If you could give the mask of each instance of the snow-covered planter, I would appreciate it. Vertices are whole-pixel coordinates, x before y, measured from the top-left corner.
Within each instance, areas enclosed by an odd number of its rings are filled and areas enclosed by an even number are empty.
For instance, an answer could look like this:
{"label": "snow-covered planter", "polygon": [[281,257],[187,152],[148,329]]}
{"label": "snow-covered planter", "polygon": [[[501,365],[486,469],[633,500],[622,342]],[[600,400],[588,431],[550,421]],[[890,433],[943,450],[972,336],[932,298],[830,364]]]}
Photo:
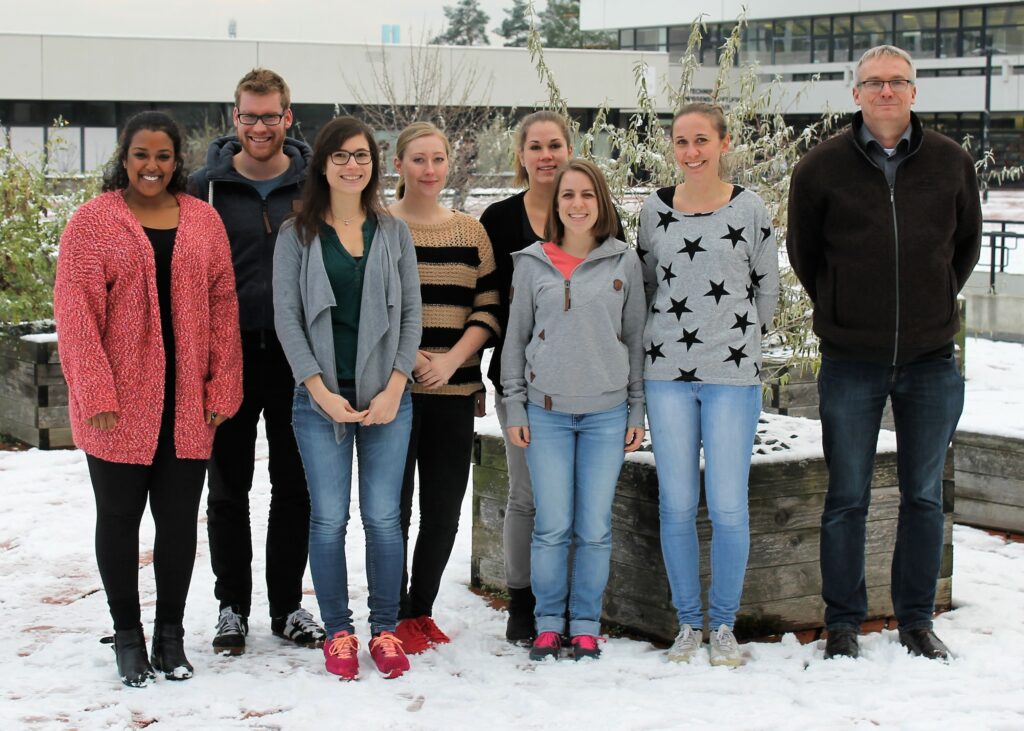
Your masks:
{"label": "snow-covered planter", "polygon": [[59,358],[56,335],[52,321],[0,328],[0,432],[42,449],[73,447],[68,414],[68,393]]}
{"label": "snow-covered planter", "polygon": [[[824,608],[820,595],[819,544],[821,515],[827,483],[827,471],[821,454],[820,428],[815,421],[766,414],[760,426],[750,477],[750,558],[736,631],[742,637],[759,637],[821,626]],[[610,578],[604,601],[604,622],[670,642],[677,630],[659,542],[658,483],[651,452],[629,456],[621,474],[613,510],[613,550]],[[496,435],[479,435],[473,479],[473,523],[471,579],[475,586],[505,589],[501,532],[507,497],[507,475],[503,441]],[[868,518],[866,575],[869,600],[869,619],[891,617],[890,570],[899,504],[894,435],[883,431],[873,479],[871,507]],[[936,602],[941,611],[951,607],[953,555],[952,537],[953,461],[949,455],[944,493],[946,519],[944,555]],[[703,582],[707,591],[711,528],[703,502],[698,517]]]}

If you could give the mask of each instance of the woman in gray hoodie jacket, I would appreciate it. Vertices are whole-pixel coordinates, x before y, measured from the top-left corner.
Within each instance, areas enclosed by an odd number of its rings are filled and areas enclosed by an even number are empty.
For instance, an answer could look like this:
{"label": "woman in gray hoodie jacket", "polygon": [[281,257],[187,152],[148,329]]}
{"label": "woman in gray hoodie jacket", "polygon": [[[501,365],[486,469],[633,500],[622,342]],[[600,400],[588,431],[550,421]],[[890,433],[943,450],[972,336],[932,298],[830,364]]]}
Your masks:
{"label": "woman in gray hoodie jacket", "polygon": [[[534,661],[559,654],[567,597],[574,658],[597,657],[602,598],[608,576],[611,547],[611,506],[624,453],[638,449],[644,434],[643,357],[642,337],[645,318],[645,302],[640,262],[635,252],[615,237],[617,222],[610,192],[599,168],[585,160],[571,160],[558,176],[545,235],[547,243],[538,242],[512,255],[515,263],[508,327],[502,359],[502,382],[508,413],[508,439],[525,450],[534,490],[536,517],[531,548],[531,570],[538,635],[529,654]],[[571,535],[574,539],[571,597],[566,570]]]}

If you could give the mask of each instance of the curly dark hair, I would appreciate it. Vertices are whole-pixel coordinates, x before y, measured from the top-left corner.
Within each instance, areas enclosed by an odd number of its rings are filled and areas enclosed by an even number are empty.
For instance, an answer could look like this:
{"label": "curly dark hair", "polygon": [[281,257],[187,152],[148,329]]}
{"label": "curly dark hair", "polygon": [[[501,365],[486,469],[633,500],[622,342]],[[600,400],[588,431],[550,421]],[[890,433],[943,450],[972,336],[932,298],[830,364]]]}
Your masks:
{"label": "curly dark hair", "polygon": [[131,142],[137,132],[144,130],[165,132],[172,141],[176,166],[167,188],[168,193],[174,194],[185,191],[187,183],[187,175],[184,167],[182,134],[178,125],[170,115],[159,111],[144,111],[129,118],[119,139],[119,143],[115,154],[107,163],[104,170],[102,190],[105,192],[126,189],[129,183],[125,163]]}

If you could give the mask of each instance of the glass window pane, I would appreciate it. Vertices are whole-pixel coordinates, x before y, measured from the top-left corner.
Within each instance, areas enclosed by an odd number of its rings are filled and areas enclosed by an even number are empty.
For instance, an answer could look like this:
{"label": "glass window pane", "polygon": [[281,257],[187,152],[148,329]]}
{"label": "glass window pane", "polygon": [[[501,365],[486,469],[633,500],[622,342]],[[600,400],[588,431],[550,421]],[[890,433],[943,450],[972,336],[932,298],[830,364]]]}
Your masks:
{"label": "glass window pane", "polygon": [[666,43],[666,30],[664,27],[658,28],[636,29],[636,49],[657,50],[664,51]]}
{"label": "glass window pane", "polygon": [[940,26],[944,29],[954,29],[960,26],[959,10],[940,10]]}
{"label": "glass window pane", "polygon": [[964,28],[962,35],[962,56],[969,56],[974,55],[974,51],[983,47],[983,40],[981,28]]}
{"label": "glass window pane", "polygon": [[865,33],[870,32],[876,34],[883,34],[892,29],[892,16],[888,13],[882,14],[858,15],[854,16],[854,33]]}
{"label": "glass window pane", "polygon": [[809,62],[811,57],[810,50],[810,25],[807,19],[789,19],[775,22],[773,42],[775,52],[774,63],[779,64]]}
{"label": "glass window pane", "polygon": [[634,29],[629,29],[627,30],[620,30],[620,39],[619,44],[621,49],[632,49],[634,46]]}
{"label": "glass window pane", "polygon": [[668,29],[668,43],[670,48],[682,50],[686,47],[691,31],[691,27],[687,26],[676,26]]}
{"label": "glass window pane", "polygon": [[935,11],[925,11],[923,12],[900,12],[896,14],[897,30],[924,30],[935,29],[937,22],[937,15]]}
{"label": "glass window pane", "polygon": [[747,26],[741,51],[741,63],[757,62],[764,64],[771,64],[772,21],[754,21]]}
{"label": "glass window pane", "polygon": [[962,23],[963,27],[980,27],[982,24],[983,12],[983,8],[966,8],[963,10]]}
{"label": "glass window pane", "polygon": [[1001,28],[990,28],[990,33],[991,45],[998,53],[1015,54],[1024,54],[1024,25],[1020,25]]}
{"label": "glass window pane", "polygon": [[956,57],[959,55],[958,40],[959,35],[957,31],[947,31],[940,34],[941,47],[940,48],[940,57],[947,58]]}

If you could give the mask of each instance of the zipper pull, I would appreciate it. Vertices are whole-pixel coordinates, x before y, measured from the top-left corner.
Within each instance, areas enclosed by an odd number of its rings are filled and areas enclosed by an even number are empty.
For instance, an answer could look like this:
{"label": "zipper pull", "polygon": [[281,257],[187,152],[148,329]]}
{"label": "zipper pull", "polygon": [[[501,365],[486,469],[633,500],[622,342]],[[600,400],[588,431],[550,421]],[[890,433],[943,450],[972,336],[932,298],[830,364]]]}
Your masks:
{"label": "zipper pull", "polygon": [[261,207],[262,216],[265,228],[267,234],[272,234],[272,228],[268,212],[268,207],[266,201],[264,200]]}
{"label": "zipper pull", "polygon": [[566,279],[564,289],[564,311],[568,311],[571,306],[570,283],[568,279],[567,281]]}

